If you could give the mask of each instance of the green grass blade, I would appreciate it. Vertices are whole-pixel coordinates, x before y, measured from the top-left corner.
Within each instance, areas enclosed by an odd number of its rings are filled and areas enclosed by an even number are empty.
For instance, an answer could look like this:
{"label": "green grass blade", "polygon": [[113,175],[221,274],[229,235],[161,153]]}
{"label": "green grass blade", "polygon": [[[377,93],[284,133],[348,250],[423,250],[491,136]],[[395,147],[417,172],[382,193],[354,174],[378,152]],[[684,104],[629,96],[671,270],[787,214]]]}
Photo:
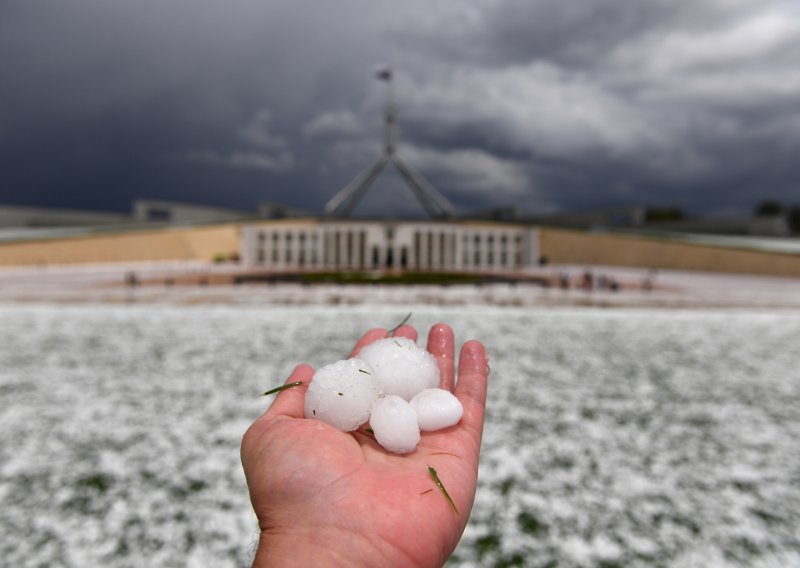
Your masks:
{"label": "green grass blade", "polygon": [[388,331],[389,334],[392,334],[409,321],[413,313],[409,312],[401,322],[389,330]]}
{"label": "green grass blade", "polygon": [[269,390],[263,393],[262,396],[266,396],[269,395],[286,390],[290,388],[304,384],[304,381],[297,381],[288,383],[275,388]]}
{"label": "green grass blade", "polygon": [[460,514],[454,502],[445,488],[443,484],[439,478],[436,470],[432,467],[428,465],[428,470],[433,479],[449,503],[456,515],[460,515]]}

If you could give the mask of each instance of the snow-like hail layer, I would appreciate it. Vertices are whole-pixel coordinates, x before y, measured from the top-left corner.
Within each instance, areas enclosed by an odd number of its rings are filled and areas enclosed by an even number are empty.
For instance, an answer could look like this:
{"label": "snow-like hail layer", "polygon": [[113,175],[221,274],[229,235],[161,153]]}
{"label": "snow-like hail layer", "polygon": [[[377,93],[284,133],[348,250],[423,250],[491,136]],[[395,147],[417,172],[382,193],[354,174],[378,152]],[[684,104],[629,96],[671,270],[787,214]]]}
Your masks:
{"label": "snow-like hail layer", "polygon": [[420,440],[420,431],[417,421],[417,416],[407,401],[397,395],[389,395],[378,399],[373,406],[370,419],[370,425],[377,441],[385,449],[396,454],[405,454],[414,451]]}
{"label": "snow-like hail layer", "polygon": [[424,431],[436,431],[457,424],[463,413],[463,408],[459,400],[449,391],[437,388],[423,390],[411,399],[410,405],[416,414],[419,427]]}
{"label": "snow-like hail layer", "polygon": [[467,528],[447,568],[524,564],[559,565],[800,567],[800,449],[799,312],[791,310],[622,310],[396,306],[398,291],[376,287],[394,306],[267,307],[263,306],[98,304],[94,305],[0,305],[0,564],[11,566],[211,566],[222,568],[249,567],[259,532],[240,465],[239,446],[243,432],[269,404],[257,394],[276,384],[304,360],[316,368],[343,357],[367,327],[396,320],[411,309],[418,330],[446,320],[461,340],[474,336],[485,342],[492,361],[477,495]]}
{"label": "snow-like hail layer", "polygon": [[401,337],[395,337],[378,340],[364,347],[358,354],[359,358],[367,362],[373,367],[386,395],[397,395],[408,401],[418,393],[427,388],[433,388],[439,386],[439,367],[434,357],[426,350],[417,346],[415,342],[407,338]]}
{"label": "snow-like hail layer", "polygon": [[354,358],[346,360],[341,360],[318,369],[309,384],[305,397],[304,409],[306,418],[316,418],[346,432],[354,430],[368,421],[371,408],[381,393],[381,388],[373,369],[368,363],[359,359]]}

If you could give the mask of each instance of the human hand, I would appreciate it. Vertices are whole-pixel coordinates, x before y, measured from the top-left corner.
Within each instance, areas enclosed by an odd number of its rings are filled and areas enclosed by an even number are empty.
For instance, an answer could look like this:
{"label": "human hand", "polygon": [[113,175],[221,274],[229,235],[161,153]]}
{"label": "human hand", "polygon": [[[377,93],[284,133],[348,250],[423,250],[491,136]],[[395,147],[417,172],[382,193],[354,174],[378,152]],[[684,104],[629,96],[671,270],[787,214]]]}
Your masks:
{"label": "human hand", "polygon": [[[486,394],[488,366],[484,347],[477,341],[466,342],[460,351],[457,385],[455,380],[453,331],[445,324],[436,324],[429,332],[427,348],[438,361],[441,373],[440,387],[454,392],[465,409],[459,424],[436,432],[423,432],[416,451],[402,456],[387,453],[364,428],[346,434],[322,422],[304,418],[304,395],[314,371],[309,365],[299,365],[286,382],[301,381],[305,384],[280,392],[271,406],[245,433],[241,449],[243,467],[261,533],[254,566],[336,566],[442,566],[456,546],[467,523],[475,495]],[[359,340],[350,356],[355,356],[363,346],[389,335],[385,329],[372,329]],[[428,467],[433,467],[459,512],[453,509],[430,475]],[[401,326],[394,335],[417,340],[417,333],[412,326]]]}

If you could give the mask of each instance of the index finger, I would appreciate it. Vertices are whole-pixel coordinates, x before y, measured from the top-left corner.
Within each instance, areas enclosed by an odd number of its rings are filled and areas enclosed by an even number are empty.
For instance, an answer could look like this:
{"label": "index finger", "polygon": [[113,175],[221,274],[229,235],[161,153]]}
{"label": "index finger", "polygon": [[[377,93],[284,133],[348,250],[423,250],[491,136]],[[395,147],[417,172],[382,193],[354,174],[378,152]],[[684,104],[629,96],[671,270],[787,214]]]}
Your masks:
{"label": "index finger", "polygon": [[368,344],[388,336],[387,330],[380,328],[373,328],[366,332],[357,342],[350,355],[351,358],[357,356],[359,351]]}
{"label": "index finger", "polygon": [[295,418],[304,418],[304,401],[305,395],[308,385],[314,374],[314,369],[308,365],[303,364],[296,367],[288,379],[285,384],[300,382],[301,384],[279,392],[272,404],[267,410],[265,414],[273,416],[283,415]]}

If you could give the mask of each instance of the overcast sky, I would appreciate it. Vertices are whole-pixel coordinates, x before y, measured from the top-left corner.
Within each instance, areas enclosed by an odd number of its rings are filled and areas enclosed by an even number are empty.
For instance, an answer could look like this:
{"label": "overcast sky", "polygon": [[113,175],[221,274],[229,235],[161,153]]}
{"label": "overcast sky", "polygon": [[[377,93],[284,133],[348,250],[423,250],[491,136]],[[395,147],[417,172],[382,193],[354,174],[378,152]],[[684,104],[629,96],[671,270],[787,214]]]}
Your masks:
{"label": "overcast sky", "polygon": [[[514,204],[529,213],[634,205],[677,206],[696,213],[746,212],[765,198],[800,204],[800,8],[797,0],[514,0],[310,1],[286,0],[0,0],[0,203],[127,211],[136,196],[253,209],[263,200],[318,210],[347,182],[379,155],[386,84],[374,78],[382,66],[392,67],[399,113],[400,155],[463,211]],[[394,214],[419,210],[396,174],[388,171],[377,180],[358,212]]]}

